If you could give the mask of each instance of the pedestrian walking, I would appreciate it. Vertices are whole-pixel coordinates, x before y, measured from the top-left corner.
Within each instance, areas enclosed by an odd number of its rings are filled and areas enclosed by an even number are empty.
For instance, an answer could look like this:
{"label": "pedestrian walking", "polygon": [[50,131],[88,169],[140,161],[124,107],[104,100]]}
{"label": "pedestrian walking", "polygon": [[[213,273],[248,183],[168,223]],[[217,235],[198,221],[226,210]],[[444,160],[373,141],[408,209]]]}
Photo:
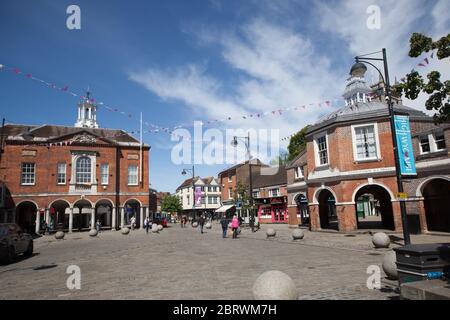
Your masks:
{"label": "pedestrian walking", "polygon": [[136,225],[136,218],[133,216],[130,220],[131,225],[131,229],[134,230]]}
{"label": "pedestrian walking", "polygon": [[222,227],[223,234],[223,238],[226,238],[227,236],[228,224],[228,220],[226,219],[226,215],[223,215],[222,219],[221,217],[220,223]]}
{"label": "pedestrian walking", "polygon": [[205,218],[204,216],[200,216],[198,221],[201,233],[203,234],[203,230],[205,222]]}
{"label": "pedestrian walking", "polygon": [[144,221],[144,225],[147,235],[149,231],[149,228],[150,222],[148,217],[146,217]]}
{"label": "pedestrian walking", "polygon": [[95,225],[97,232],[99,233],[101,228],[101,224],[99,219],[97,219],[97,221]]}
{"label": "pedestrian walking", "polygon": [[237,237],[239,225],[239,220],[237,216],[238,215],[234,215],[233,220],[232,218],[231,226],[233,233],[233,239],[236,239]]}
{"label": "pedestrian walking", "polygon": [[47,224],[45,220],[42,221],[42,225],[41,227],[43,231],[43,234],[44,236],[48,228]]}

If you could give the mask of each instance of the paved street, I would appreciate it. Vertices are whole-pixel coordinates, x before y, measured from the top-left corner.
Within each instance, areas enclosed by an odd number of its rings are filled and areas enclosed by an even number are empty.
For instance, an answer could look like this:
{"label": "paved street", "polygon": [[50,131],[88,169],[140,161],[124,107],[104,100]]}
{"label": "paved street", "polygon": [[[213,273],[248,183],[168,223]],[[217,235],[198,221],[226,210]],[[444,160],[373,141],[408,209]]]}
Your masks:
{"label": "paved street", "polygon": [[[182,230],[178,224],[172,225],[159,234],[147,234],[139,229],[124,237],[120,232],[104,231],[96,238],[90,238],[87,233],[77,233],[66,235],[66,240],[58,241],[48,235],[35,240],[35,255],[28,259],[23,259],[13,264],[0,266],[0,299],[252,299],[252,286],[258,276],[266,270],[279,270],[288,274],[296,283],[300,299],[396,299],[398,295],[394,292],[395,282],[382,279],[382,290],[368,290],[365,285],[367,277],[366,270],[370,264],[381,265],[383,254],[387,249],[373,249],[368,234],[345,235],[334,233],[312,233],[307,231],[304,240],[293,242],[290,237],[291,230],[285,225],[275,226],[278,231],[276,239],[266,240],[264,228],[254,234],[245,229],[238,240],[221,238],[219,225],[214,222],[213,229],[202,235],[191,227]],[[81,290],[69,290],[66,286],[67,277],[66,270],[69,265],[78,265],[81,269]],[[449,237],[413,236],[412,241],[425,242],[450,241]]]}

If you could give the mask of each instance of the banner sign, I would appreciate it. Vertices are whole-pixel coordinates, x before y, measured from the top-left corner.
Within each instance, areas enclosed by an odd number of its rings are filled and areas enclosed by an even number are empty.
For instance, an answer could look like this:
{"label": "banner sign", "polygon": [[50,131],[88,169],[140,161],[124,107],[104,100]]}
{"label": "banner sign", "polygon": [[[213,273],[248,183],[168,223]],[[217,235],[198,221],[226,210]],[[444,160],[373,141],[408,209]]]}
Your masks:
{"label": "banner sign", "polygon": [[196,186],[195,189],[195,196],[194,194],[195,200],[195,204],[196,206],[200,206],[201,205],[202,195],[201,187],[200,186]]}
{"label": "banner sign", "polygon": [[401,175],[417,175],[413,151],[411,136],[410,126],[409,121],[409,116],[395,115],[394,120],[396,132],[397,148],[398,146],[397,152],[399,160],[400,167],[400,171]]}

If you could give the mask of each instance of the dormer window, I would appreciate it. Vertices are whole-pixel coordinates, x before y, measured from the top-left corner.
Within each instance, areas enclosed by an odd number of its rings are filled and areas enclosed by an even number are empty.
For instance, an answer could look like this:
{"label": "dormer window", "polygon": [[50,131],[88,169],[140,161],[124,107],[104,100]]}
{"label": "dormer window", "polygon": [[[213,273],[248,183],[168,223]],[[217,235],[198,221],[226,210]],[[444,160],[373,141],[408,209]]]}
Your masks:
{"label": "dormer window", "polygon": [[299,179],[303,178],[303,168],[299,166],[300,167],[296,167],[295,170],[295,179]]}

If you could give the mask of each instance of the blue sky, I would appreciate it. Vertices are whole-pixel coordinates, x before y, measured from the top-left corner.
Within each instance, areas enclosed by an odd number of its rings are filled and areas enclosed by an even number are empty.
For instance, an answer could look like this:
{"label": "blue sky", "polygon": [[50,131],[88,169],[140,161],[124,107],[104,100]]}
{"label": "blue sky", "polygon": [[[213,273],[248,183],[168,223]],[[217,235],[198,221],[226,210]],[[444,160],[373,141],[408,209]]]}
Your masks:
{"label": "blue sky", "polygon": [[[242,119],[242,115],[309,104],[332,99],[341,94],[355,55],[387,48],[392,78],[405,74],[420,60],[407,58],[409,36],[413,32],[423,32],[435,37],[441,36],[450,30],[449,14],[450,1],[302,1],[288,0],[228,1],[213,0],[167,1],[45,1],[1,0],[0,5],[0,64],[15,67],[42,79],[60,86],[68,85],[74,92],[81,93],[89,85],[96,99],[136,116],[143,112],[144,121],[165,127],[232,116],[234,120],[218,128],[259,129],[263,128],[278,129],[281,137],[291,134],[322,115],[339,107],[339,101],[328,108],[311,107],[301,112],[287,112],[281,115],[249,120]],[[76,98],[20,76],[0,71],[0,115],[12,123],[73,125],[76,117]],[[145,133],[144,142],[151,145],[150,178],[152,187],[171,192],[182,182],[181,169],[190,165],[174,165],[171,159],[171,149],[174,144],[169,135],[161,133]],[[129,131],[139,130],[138,121],[99,108],[98,121],[102,127],[119,128]],[[66,25],[66,9],[72,3],[81,7],[81,30],[67,30]],[[381,8],[381,30],[371,30],[366,27],[367,7],[374,4]],[[217,165],[196,165],[196,175],[214,175],[229,164]],[[435,63],[448,80],[450,73],[448,61]],[[408,105],[424,109],[422,97]],[[376,79],[374,72],[368,72],[368,81]],[[281,149],[287,144],[281,141]]]}

